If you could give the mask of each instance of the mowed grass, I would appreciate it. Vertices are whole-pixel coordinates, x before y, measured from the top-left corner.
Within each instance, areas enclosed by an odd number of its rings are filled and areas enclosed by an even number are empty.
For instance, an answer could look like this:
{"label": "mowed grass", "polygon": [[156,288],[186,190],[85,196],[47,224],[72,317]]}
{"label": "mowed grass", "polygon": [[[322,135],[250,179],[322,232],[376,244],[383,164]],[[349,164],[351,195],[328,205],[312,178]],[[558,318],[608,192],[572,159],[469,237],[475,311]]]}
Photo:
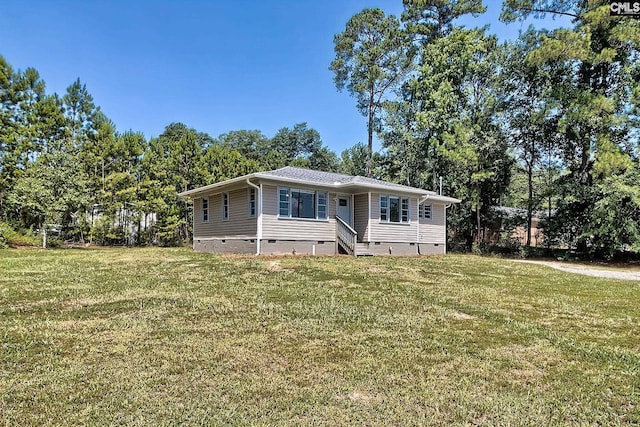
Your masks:
{"label": "mowed grass", "polygon": [[109,250],[0,250],[0,415],[3,425],[220,425],[225,424],[248,425],[619,425],[640,423],[640,282],[617,281],[574,275],[539,266],[471,256],[406,258],[296,257],[270,258],[213,256],[184,249],[117,249]]}

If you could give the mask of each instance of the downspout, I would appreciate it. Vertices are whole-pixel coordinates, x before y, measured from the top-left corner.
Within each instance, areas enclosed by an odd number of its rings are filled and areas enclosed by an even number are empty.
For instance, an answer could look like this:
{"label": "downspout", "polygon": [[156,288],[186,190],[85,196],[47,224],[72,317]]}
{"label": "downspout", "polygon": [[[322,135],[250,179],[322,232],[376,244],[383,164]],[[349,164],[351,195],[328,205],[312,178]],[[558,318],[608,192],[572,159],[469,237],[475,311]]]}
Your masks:
{"label": "downspout", "polygon": [[367,240],[369,244],[371,241],[371,214],[372,216],[371,207],[371,193],[369,190],[368,195],[368,214],[367,233]]}
{"label": "downspout", "polygon": [[355,197],[352,193],[350,196],[350,214],[351,224],[349,225],[355,225]]}
{"label": "downspout", "polygon": [[253,184],[247,177],[246,182],[248,185],[256,190],[256,206],[257,222],[256,245],[256,255],[260,255],[261,251],[262,227],[262,184],[259,185]]}
{"label": "downspout", "polygon": [[[191,202],[192,206],[192,249],[195,250],[195,232],[196,234],[195,221],[196,215],[194,207],[194,202],[195,198],[188,197]],[[202,209],[202,205],[201,203],[201,207]]]}
{"label": "downspout", "polygon": [[444,246],[445,244],[445,253],[446,255],[447,247],[448,236],[447,221],[447,209],[453,205],[451,204],[446,204],[445,206],[444,204],[443,214],[444,220],[443,218],[444,223],[445,241]]}
{"label": "downspout", "polygon": [[420,237],[420,225],[421,227],[420,220],[420,206],[421,204],[419,198],[416,198],[417,203],[416,204],[416,220],[417,224],[416,231],[416,244],[418,245],[418,249],[419,249]]}

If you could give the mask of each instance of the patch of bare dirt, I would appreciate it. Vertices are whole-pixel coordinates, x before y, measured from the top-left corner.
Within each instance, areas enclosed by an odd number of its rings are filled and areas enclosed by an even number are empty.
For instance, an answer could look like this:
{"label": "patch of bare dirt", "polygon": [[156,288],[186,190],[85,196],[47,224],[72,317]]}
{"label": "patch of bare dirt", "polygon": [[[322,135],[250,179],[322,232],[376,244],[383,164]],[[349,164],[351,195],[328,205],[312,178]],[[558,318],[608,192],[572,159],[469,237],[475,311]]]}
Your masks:
{"label": "patch of bare dirt", "polygon": [[585,265],[579,264],[568,263],[549,261],[521,260],[517,260],[516,262],[535,264],[542,265],[562,271],[595,277],[624,280],[640,281],[640,271],[631,271],[619,269],[613,269],[593,268]]}
{"label": "patch of bare dirt", "polygon": [[266,270],[270,272],[280,272],[291,271],[290,269],[284,268],[278,260],[274,260],[266,263]]}
{"label": "patch of bare dirt", "polygon": [[455,311],[452,315],[453,318],[457,320],[471,320],[476,319],[476,317],[472,315],[463,312],[457,311]]}
{"label": "patch of bare dirt", "polygon": [[358,402],[367,403],[374,399],[374,397],[367,393],[363,391],[359,390],[354,390],[353,392],[348,395],[349,401],[350,400],[354,402]]}

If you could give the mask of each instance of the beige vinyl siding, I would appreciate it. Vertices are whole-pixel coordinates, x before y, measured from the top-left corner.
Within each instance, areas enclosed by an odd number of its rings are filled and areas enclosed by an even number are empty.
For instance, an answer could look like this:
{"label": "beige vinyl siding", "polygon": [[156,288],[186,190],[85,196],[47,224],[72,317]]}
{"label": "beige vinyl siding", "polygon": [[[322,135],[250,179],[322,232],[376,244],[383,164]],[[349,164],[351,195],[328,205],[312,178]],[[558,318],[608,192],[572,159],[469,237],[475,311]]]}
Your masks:
{"label": "beige vinyl siding", "polygon": [[[380,193],[371,193],[371,242],[416,242],[418,235],[418,221],[416,203],[417,205],[417,197],[409,197],[409,224],[403,223],[394,223],[380,222]],[[390,195],[394,196],[397,194],[391,193],[384,193]]]}
{"label": "beige vinyl siding", "polygon": [[[335,202],[336,194],[328,191],[328,212],[329,220],[293,219],[282,219],[278,218],[279,203],[278,186],[272,185],[263,185],[263,204],[262,227],[262,235],[263,239],[285,240],[302,240],[309,241],[313,240],[322,241],[335,241]],[[295,185],[287,186],[283,185],[282,187],[315,190],[319,189],[310,187]]]}
{"label": "beige vinyl siding", "polygon": [[357,238],[359,242],[367,241],[368,235],[367,237],[368,217],[369,214],[368,209],[368,194],[358,194],[354,196],[354,228],[358,234]]}
{"label": "beige vinyl siding", "polygon": [[208,195],[209,201],[209,218],[208,222],[202,222],[202,198],[195,199],[193,204],[194,210],[194,239],[201,238],[215,237],[224,238],[255,238],[257,234],[257,221],[255,217],[250,219],[248,209],[248,190],[246,187],[229,191],[229,220],[223,221],[222,217],[222,193],[212,194]]}
{"label": "beige vinyl siding", "polygon": [[[432,219],[420,219],[420,229],[419,238],[420,243],[437,243],[442,244],[446,243],[445,207],[443,204],[432,204]],[[428,204],[430,202],[424,202]]]}

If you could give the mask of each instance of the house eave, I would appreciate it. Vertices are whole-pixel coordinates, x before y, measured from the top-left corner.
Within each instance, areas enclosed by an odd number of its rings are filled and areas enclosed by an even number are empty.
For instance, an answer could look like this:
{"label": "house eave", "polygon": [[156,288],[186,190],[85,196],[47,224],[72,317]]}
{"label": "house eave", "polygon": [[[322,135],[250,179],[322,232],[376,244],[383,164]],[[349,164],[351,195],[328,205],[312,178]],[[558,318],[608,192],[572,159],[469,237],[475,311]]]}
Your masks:
{"label": "house eave", "polygon": [[435,202],[448,203],[460,203],[461,200],[449,197],[439,195],[432,191],[404,186],[394,186],[363,182],[342,182],[326,183],[309,180],[278,176],[269,173],[258,172],[235,178],[186,191],[179,193],[178,196],[184,198],[193,199],[212,190],[218,189],[245,181],[256,179],[278,183],[292,184],[317,187],[329,189],[336,191],[342,191],[350,193],[374,191],[378,193],[395,194],[406,194],[416,196],[421,198],[421,202],[425,200],[431,200]]}
{"label": "house eave", "polygon": [[421,196],[425,197],[436,193],[433,193],[427,190],[406,188],[372,184],[358,183],[348,183],[344,184],[341,184],[341,188],[345,190],[350,190],[350,192],[355,193],[359,191],[364,193],[375,189],[377,193],[396,194],[408,194]]}
{"label": "house eave", "polygon": [[256,177],[256,173],[250,174],[227,180],[201,187],[179,193],[178,194],[179,197],[188,198],[190,199],[197,198],[200,194],[208,192],[211,190],[223,187],[232,184],[247,180]]}
{"label": "house eave", "polygon": [[420,203],[427,202],[425,201],[430,201],[448,204],[454,204],[461,203],[460,199],[453,198],[451,197],[434,194],[431,194],[424,197],[420,200]]}

